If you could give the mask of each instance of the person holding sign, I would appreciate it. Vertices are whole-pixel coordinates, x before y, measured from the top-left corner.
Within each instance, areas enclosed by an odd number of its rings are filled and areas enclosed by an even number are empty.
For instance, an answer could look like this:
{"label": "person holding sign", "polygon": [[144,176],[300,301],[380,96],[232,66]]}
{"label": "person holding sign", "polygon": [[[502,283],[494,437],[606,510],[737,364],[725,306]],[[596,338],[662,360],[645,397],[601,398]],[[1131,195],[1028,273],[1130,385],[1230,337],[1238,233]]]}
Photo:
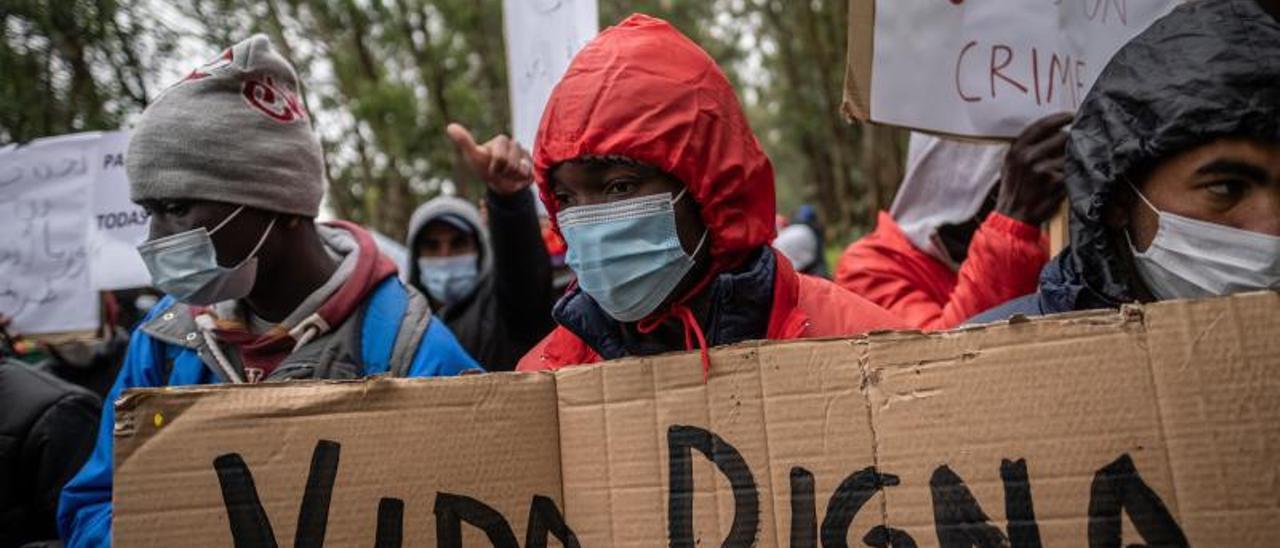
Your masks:
{"label": "person holding sign", "polygon": [[796,273],[789,262],[768,245],[775,235],[774,170],[751,130],[728,80],[703,50],[664,21],[637,14],[596,36],[576,57],[548,101],[535,144],[534,165],[542,200],[568,245],[566,260],[579,281],[557,304],[552,314],[559,326],[520,361],[519,370],[549,370],[629,356],[701,348],[705,372],[710,366],[707,347],[755,339],[788,339],[855,334],[874,329],[899,327],[903,324],[881,308],[826,281]]}
{"label": "person holding sign", "polygon": [[1280,288],[1280,63],[1280,23],[1253,0],[1223,0],[1183,4],[1124,46],[1110,62],[1083,103],[1070,133],[1066,167],[1067,184],[1071,199],[1070,247],[1049,263],[1041,275],[1039,291],[974,317],[971,322],[997,321],[1016,314],[1031,315],[1116,307],[1125,303],[1208,297],[1246,291]]}
{"label": "person holding sign", "polygon": [[[138,248],[156,286],[168,295],[150,311],[131,339],[124,365],[106,401],[115,401],[126,388],[219,383],[249,383],[293,379],[346,378],[387,373],[398,376],[444,376],[479,368],[441,322],[433,320],[426,299],[397,280],[395,264],[378,252],[371,233],[349,222],[315,223],[324,187],[322,151],[298,95],[299,83],[294,70],[263,35],[240,42],[166,91],[144,111],[130,139],[127,161],[131,197],[150,213],[150,239]],[[104,546],[110,543],[111,524],[113,412],[104,413],[92,457],[63,490],[58,517],[60,532],[68,546]]]}
{"label": "person holding sign", "polygon": [[410,219],[406,244],[415,258],[409,262],[408,280],[427,296],[437,313],[469,352],[491,371],[511,371],[521,357],[553,328],[549,313],[555,300],[552,288],[551,260],[543,243],[533,195],[528,189],[532,182],[532,163],[527,152],[516,142],[501,134],[480,146],[468,130],[457,123],[446,128],[468,166],[486,182],[487,223],[482,221],[479,209],[468,201],[450,196],[437,197],[419,206]]}
{"label": "person holding sign", "polygon": [[875,231],[847,247],[838,265],[837,283],[901,316],[910,326],[928,329],[947,329],[959,325],[973,315],[1035,289],[1039,271],[1048,259],[1039,226],[1051,217],[1064,197],[1063,174],[1066,134],[1060,129],[1072,119],[1070,113],[1046,117],[1028,126],[1011,145],[972,143],[912,133],[908,155],[908,171],[889,212],[881,212]]}

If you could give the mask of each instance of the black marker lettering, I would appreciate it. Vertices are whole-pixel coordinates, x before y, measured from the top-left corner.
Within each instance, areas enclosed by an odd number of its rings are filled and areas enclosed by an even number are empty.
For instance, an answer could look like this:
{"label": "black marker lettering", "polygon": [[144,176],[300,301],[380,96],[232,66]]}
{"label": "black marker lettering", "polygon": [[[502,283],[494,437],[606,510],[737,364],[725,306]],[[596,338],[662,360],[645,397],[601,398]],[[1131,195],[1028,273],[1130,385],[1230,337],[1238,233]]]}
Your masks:
{"label": "black marker lettering", "polygon": [[327,440],[319,440],[314,449],[309,473],[300,509],[295,536],[295,548],[321,548],[324,543],[329,509],[339,461],[340,447],[338,443]]}
{"label": "black marker lettering", "polygon": [[402,500],[394,498],[382,498],[379,502],[377,514],[375,548],[401,548],[403,540],[403,520],[404,504]]}
{"label": "black marker lettering", "polygon": [[944,464],[935,470],[930,480],[934,511],[935,527],[940,546],[944,548],[970,547],[975,546],[982,548],[998,548],[1009,545],[1009,541],[999,529],[990,523],[990,519],[981,508],[962,479]]}
{"label": "black marker lettering", "polygon": [[732,446],[710,431],[691,426],[672,425],[668,433],[669,459],[669,501],[668,506],[669,542],[671,547],[690,548],[694,547],[693,520],[693,495],[692,450],[696,449],[713,462],[729,481],[733,491],[735,513],[729,532],[722,545],[726,547],[745,547],[754,545],[759,528],[759,494],[752,474],[741,454]]}
{"label": "black marker lettering", "polygon": [[222,455],[214,459],[213,465],[218,477],[227,514],[234,546],[238,548],[276,547],[277,543],[269,520],[260,502],[252,476],[247,465],[239,454],[232,453]]}
{"label": "black marker lettering", "polygon": [[1098,471],[1092,482],[1088,512],[1089,517],[1088,534],[1090,548],[1119,548],[1122,544],[1121,510],[1128,515],[1138,533],[1148,545],[1173,548],[1188,547],[1189,543],[1185,535],[1160,498],[1140,477],[1130,456],[1126,454]]}
{"label": "black marker lettering", "polygon": [[[215,458],[213,464],[219,479],[235,547],[251,547],[278,546],[269,520],[262,506],[248,466],[238,453],[228,453]],[[327,440],[319,440],[315,448],[300,511],[294,546],[322,546],[327,523],[328,510],[337,469],[341,444]]]}
{"label": "black marker lettering", "polygon": [[821,531],[822,545],[827,548],[842,548],[847,546],[847,535],[853,520],[859,510],[883,487],[899,485],[899,477],[889,474],[880,474],[871,466],[849,476],[839,485],[829,501],[827,512],[822,525]]}
{"label": "black marker lettering", "polygon": [[873,528],[863,537],[863,543],[868,546],[875,548],[917,548],[917,544],[911,536],[904,531],[881,525]]}
{"label": "black marker lettering", "polygon": [[566,523],[561,513],[553,500],[547,497],[538,495],[533,497],[530,509],[526,534],[525,548],[546,548],[548,534],[553,535],[566,548],[580,548],[579,540]]}
{"label": "black marker lettering", "polygon": [[519,548],[516,538],[508,522],[494,509],[475,499],[466,496],[439,492],[435,500],[434,511],[436,523],[437,546],[441,548],[462,548],[461,523],[465,522],[478,528],[485,533],[494,548]]}
{"label": "black marker lettering", "polygon": [[816,548],[817,532],[814,477],[812,473],[801,467],[793,467],[790,472],[791,506],[791,523],[790,546],[794,548]]}
{"label": "black marker lettering", "polygon": [[1014,461],[1003,459],[1001,465],[1001,476],[1005,494],[1005,514],[1008,521],[1008,533],[1010,544],[1013,548],[1040,548],[1042,544],[1033,505],[1030,483],[1025,458]]}

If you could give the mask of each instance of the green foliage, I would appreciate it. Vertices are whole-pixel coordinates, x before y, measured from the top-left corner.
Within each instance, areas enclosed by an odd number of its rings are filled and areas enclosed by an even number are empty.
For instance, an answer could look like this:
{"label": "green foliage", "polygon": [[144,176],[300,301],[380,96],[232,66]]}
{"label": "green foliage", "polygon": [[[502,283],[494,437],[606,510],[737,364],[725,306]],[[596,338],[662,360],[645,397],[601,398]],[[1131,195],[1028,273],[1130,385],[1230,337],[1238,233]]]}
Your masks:
{"label": "green foliage", "polygon": [[[181,38],[205,44],[208,57],[255,32],[265,32],[298,69],[307,87],[304,94],[326,152],[329,206],[338,214],[399,238],[414,207],[451,183],[462,195],[477,198],[484,187],[465,172],[443,128],[451,121],[462,122],[481,140],[509,130],[511,118],[507,92],[501,0],[16,0],[3,0],[0,13],[0,140],[25,140],[36,136],[119,126],[143,108],[154,90],[145,85],[159,72],[156,64],[169,58],[179,34],[162,23],[161,11],[184,21]],[[802,202],[817,204],[833,241],[871,227],[876,210],[887,206],[900,175],[903,138],[898,131],[851,126],[839,114],[843,85],[848,0],[598,0],[602,29],[637,11],[666,19],[709,52],[735,84],[754,129],[777,170],[780,211],[786,213]]]}
{"label": "green foliage", "polygon": [[143,15],[137,0],[6,0],[0,3],[0,143],[23,142],[39,137],[81,131],[117,128],[125,115],[141,109],[150,98],[145,76],[154,67],[149,60],[168,55],[171,41],[167,31]]}

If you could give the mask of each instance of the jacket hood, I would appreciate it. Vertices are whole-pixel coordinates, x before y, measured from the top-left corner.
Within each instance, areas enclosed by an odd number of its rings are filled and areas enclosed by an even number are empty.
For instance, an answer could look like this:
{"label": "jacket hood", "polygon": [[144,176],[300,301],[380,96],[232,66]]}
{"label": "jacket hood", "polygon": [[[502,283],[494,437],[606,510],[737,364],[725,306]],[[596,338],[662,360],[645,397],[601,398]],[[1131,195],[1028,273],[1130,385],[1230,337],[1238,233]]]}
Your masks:
{"label": "jacket hood", "polygon": [[938,229],[946,225],[959,224],[969,220],[979,213],[984,202],[999,180],[1009,145],[1001,143],[985,143],[964,141],[911,132],[907,158],[907,170],[890,209],[890,214],[903,233],[916,247],[956,270],[958,266],[938,239]]}
{"label": "jacket hood", "polygon": [[418,278],[417,251],[414,247],[414,241],[423,227],[443,216],[448,215],[461,220],[471,226],[479,242],[479,273],[482,277],[491,270],[493,262],[488,228],[481,218],[478,208],[469,201],[451,196],[439,196],[422,204],[415,210],[410,219],[406,236],[405,244],[408,249],[408,255],[406,269],[408,282],[415,286],[419,285]]}
{"label": "jacket hood", "polygon": [[664,21],[643,15],[633,15],[621,23],[602,32],[577,54],[548,100],[535,142],[535,173],[542,200],[553,223],[559,208],[549,186],[549,172],[562,162],[586,156],[623,156],[664,170],[684,183],[701,210],[702,220],[709,230],[711,275],[734,268],[775,237],[775,199],[773,168],[750,128],[730,83],[707,53]]}
{"label": "jacket hood", "polygon": [[1079,109],[1069,139],[1066,164],[1066,181],[1071,202],[1072,284],[1081,284],[1102,304],[1112,306],[1134,300],[1130,277],[1121,270],[1119,257],[1130,252],[1116,249],[1104,221],[1105,209],[1116,188],[1132,178],[1135,184],[1145,171],[1171,156],[1222,137],[1243,137],[1272,142],[1280,141],[1280,24],[1253,0],[1201,0],[1183,4],[1158,21],[1119,50],[1100,75]]}

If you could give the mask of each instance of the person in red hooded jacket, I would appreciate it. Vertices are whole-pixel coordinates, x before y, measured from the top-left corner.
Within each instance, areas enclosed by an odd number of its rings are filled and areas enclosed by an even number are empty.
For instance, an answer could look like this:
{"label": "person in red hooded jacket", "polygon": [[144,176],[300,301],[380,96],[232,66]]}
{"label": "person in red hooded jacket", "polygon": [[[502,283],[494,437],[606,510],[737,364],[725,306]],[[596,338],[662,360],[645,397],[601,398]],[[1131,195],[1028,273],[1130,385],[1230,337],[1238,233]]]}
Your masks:
{"label": "person in red hooded jacket", "polygon": [[1039,226],[1053,215],[1064,198],[1063,169],[1066,135],[1061,128],[1072,120],[1071,114],[1056,114],[1030,124],[1011,145],[975,143],[912,133],[908,154],[908,170],[889,212],[881,212],[874,232],[847,247],[837,266],[836,284],[889,310],[914,327],[925,329],[947,329],[960,325],[973,315],[1034,290],[1048,255]]}
{"label": "person in red hooded jacket", "polygon": [[552,310],[558,327],[519,361],[519,371],[548,370],[628,356],[701,348],[704,368],[710,367],[706,348],[751,339],[783,339],[851,335],[875,329],[899,327],[903,324],[881,308],[826,281],[799,274],[767,244],[776,236],[774,169],[751,130],[729,82],[707,53],[664,21],[635,14],[592,40],[575,58],[548,100],[537,136],[534,157],[535,175],[543,202],[568,246],[566,260],[579,280]]}

